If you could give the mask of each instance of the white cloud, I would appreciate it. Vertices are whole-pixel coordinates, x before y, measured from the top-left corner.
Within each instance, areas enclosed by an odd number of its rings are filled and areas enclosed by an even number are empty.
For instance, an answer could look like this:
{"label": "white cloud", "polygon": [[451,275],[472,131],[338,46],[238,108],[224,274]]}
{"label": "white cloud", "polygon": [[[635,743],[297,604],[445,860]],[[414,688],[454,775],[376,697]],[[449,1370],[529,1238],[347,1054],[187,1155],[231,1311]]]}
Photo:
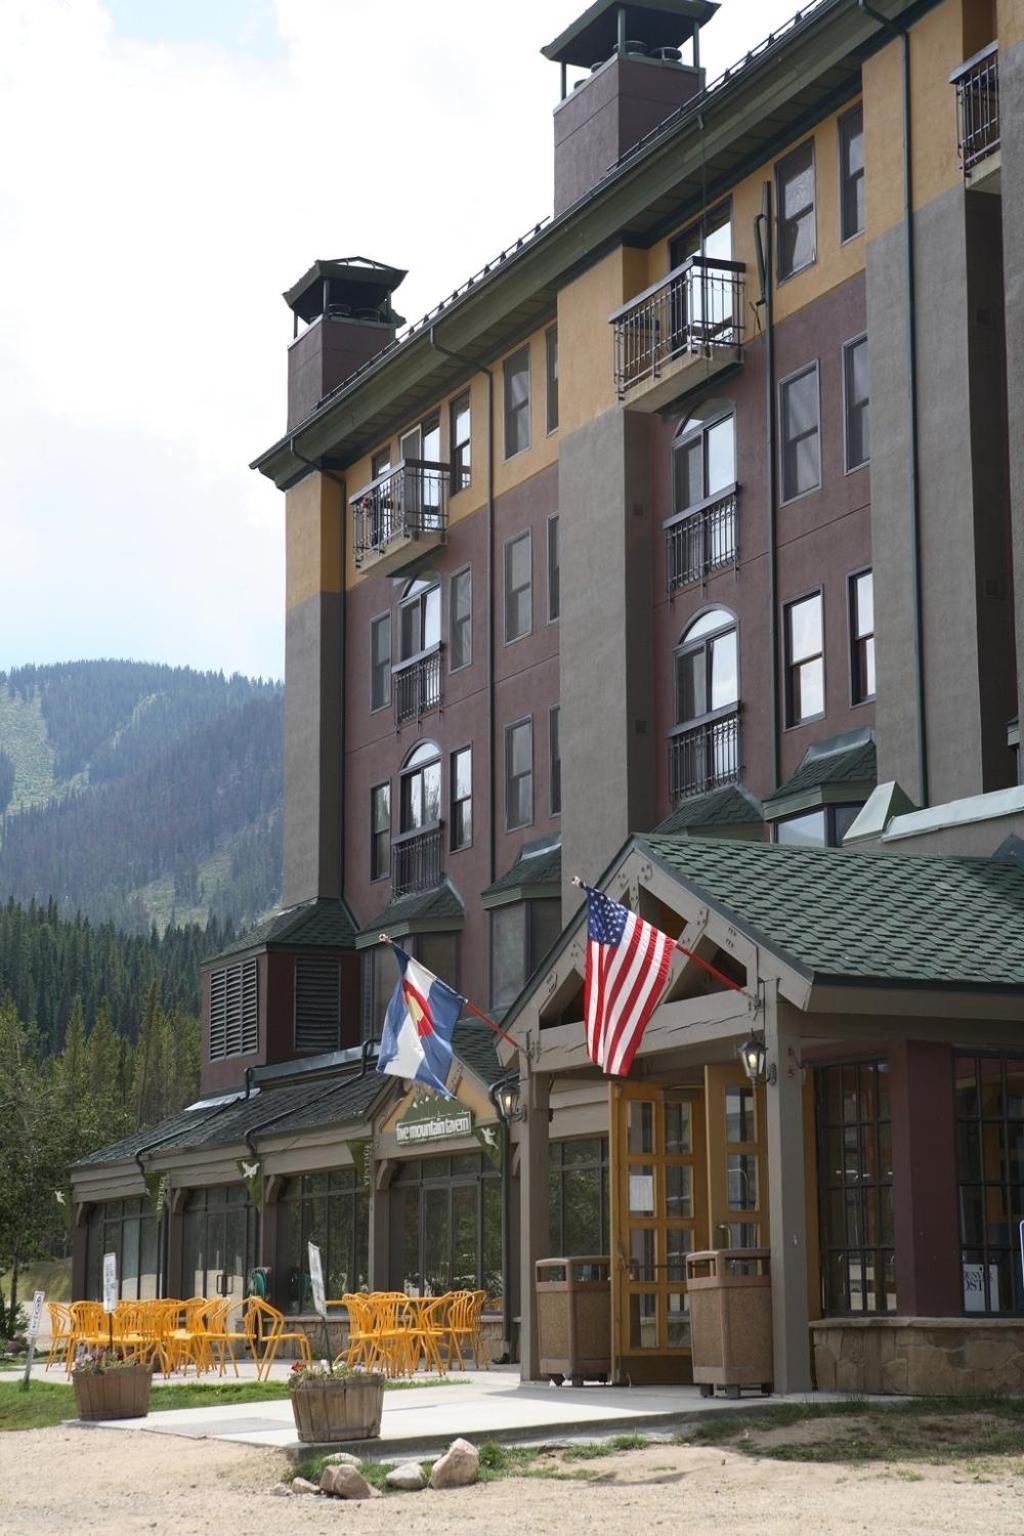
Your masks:
{"label": "white cloud", "polygon": [[[537,51],[582,8],[582,0],[521,0],[513,9],[473,0],[274,0],[282,50],[276,61],[216,47],[156,44],[119,37],[101,0],[0,0],[0,232],[5,280],[0,292],[0,410],[9,438],[0,459],[0,665],[104,652],[280,674],[283,650],[282,506],[277,492],[245,466],[283,430],[289,316],[279,294],[317,257],[361,253],[411,270],[396,303],[413,320],[551,208],[551,118],[558,73]],[[794,1],[731,0],[707,34],[706,62],[715,73],[788,13]]]}

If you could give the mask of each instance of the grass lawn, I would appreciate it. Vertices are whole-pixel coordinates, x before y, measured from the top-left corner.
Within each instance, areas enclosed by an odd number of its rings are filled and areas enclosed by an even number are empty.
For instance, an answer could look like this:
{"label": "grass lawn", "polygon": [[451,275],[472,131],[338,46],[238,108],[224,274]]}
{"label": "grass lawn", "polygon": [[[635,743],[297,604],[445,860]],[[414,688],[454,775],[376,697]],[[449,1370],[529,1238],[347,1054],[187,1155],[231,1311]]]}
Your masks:
{"label": "grass lawn", "polygon": [[[40,1381],[34,1379],[26,1392],[19,1383],[0,1383],[0,1432],[50,1427],[77,1416],[72,1384],[61,1381]],[[212,1383],[181,1381],[153,1387],[150,1405],[151,1414],[176,1409],[223,1406],[287,1398],[287,1384],[282,1381],[255,1382],[251,1381]],[[385,1390],[408,1390],[461,1384],[465,1379],[450,1377],[442,1380],[430,1379],[386,1382]]]}

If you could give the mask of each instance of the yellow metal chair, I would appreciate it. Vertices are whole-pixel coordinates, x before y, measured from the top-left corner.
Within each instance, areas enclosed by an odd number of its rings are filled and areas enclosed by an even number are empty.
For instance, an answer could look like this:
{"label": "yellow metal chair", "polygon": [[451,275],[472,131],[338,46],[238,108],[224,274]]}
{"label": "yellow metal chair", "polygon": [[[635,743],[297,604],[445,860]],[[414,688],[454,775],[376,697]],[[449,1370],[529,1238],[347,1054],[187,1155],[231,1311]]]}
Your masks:
{"label": "yellow metal chair", "polygon": [[70,1306],[54,1302],[47,1302],[51,1325],[51,1344],[45,1370],[61,1359],[66,1370],[68,1366],[73,1334],[73,1321]]}
{"label": "yellow metal chair", "polygon": [[[289,1331],[285,1329],[285,1315],[258,1296],[252,1296],[247,1299],[243,1316],[244,1337],[257,1367],[257,1380],[267,1379],[279,1347],[284,1341],[293,1341],[298,1344],[301,1357],[306,1364],[312,1364],[312,1355],[309,1340],[305,1334],[297,1330]],[[226,1333],[225,1337],[231,1341],[238,1336],[234,1333]]]}

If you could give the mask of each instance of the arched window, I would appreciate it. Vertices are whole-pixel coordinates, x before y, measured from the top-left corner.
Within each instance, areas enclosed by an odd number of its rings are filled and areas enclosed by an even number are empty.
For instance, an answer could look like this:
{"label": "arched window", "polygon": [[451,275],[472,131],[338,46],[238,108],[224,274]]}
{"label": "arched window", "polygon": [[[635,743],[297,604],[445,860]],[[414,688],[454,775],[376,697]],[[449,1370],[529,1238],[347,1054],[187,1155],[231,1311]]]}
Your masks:
{"label": "arched window", "polygon": [[422,741],[410,753],[401,771],[400,782],[400,829],[403,834],[437,826],[441,818],[441,758],[438,746],[432,741]]}
{"label": "arched window", "polygon": [[735,780],[739,773],[738,666],[738,630],[735,616],[725,608],[715,607],[699,615],[684,632],[675,654],[676,725],[670,736],[670,786],[674,801]]}
{"label": "arched window", "polygon": [[731,401],[714,399],[701,405],[681,424],[673,442],[673,493],[674,515],[666,525],[668,567],[667,578],[669,592],[702,580],[707,573],[736,562],[737,552],[735,417]]}

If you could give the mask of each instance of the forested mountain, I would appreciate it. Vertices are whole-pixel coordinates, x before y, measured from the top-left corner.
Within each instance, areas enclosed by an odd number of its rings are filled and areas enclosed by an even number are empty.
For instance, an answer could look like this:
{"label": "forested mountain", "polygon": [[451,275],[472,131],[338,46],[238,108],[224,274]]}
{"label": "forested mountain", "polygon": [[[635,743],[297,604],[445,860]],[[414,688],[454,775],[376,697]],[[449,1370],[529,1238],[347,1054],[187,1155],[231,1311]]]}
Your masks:
{"label": "forested mountain", "polygon": [[283,691],[278,683],[119,660],[22,667],[0,676],[0,901],[11,896],[21,903],[58,901],[63,909],[140,932],[178,921],[205,924],[209,917],[246,926],[276,904],[280,890]]}

